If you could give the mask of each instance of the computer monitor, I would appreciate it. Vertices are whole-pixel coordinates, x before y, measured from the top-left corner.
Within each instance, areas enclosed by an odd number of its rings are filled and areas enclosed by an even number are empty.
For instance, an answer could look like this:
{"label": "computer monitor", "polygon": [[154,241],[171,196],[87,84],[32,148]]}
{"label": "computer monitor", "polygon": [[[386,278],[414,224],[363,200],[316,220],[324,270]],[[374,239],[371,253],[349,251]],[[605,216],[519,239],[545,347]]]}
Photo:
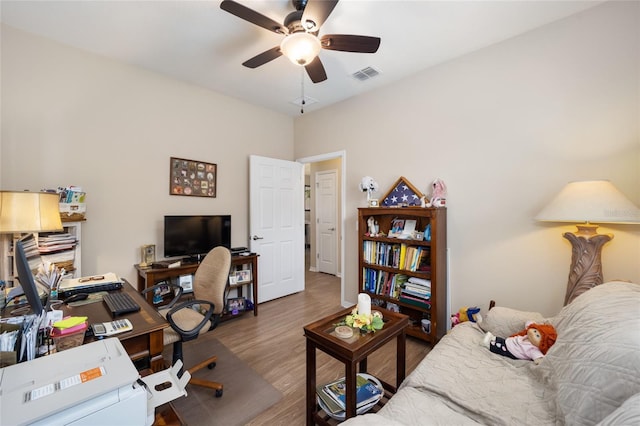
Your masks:
{"label": "computer monitor", "polygon": [[15,254],[15,259],[18,276],[19,281],[24,293],[33,313],[40,315],[45,308],[40,297],[40,292],[32,270],[37,269],[41,262],[41,260],[33,234],[31,234],[16,242],[14,250]]}

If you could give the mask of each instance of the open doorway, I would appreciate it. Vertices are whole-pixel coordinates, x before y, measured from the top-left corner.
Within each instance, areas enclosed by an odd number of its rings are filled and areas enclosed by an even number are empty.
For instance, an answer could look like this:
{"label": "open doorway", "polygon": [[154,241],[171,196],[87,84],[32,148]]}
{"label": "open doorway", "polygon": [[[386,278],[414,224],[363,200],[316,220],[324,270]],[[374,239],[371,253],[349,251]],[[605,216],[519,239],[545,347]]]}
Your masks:
{"label": "open doorway", "polygon": [[[344,179],[346,167],[346,151],[340,151],[316,156],[302,158],[295,160],[305,165],[305,183],[308,187],[308,202],[305,197],[305,265],[308,271],[330,273],[340,278],[341,304],[346,307],[344,280],[342,270],[344,263],[344,246],[343,229],[345,213],[344,209],[345,203],[344,199],[345,189]],[[335,218],[332,225],[327,219],[331,217]],[[332,232],[334,232],[335,244],[332,240]],[[307,193],[305,185],[305,196]],[[327,202],[332,200],[336,202]]]}

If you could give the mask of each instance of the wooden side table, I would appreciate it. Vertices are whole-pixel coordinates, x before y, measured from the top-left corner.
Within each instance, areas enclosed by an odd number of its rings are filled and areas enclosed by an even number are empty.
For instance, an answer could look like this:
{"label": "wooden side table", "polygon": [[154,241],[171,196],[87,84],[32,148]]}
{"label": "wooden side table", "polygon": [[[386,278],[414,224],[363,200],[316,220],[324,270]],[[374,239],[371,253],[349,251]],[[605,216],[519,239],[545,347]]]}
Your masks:
{"label": "wooden side table", "polygon": [[367,357],[393,338],[397,338],[396,371],[396,386],[380,381],[387,392],[394,393],[405,377],[406,337],[406,331],[408,327],[408,316],[383,309],[377,308],[383,315],[385,324],[382,330],[378,330],[374,333],[360,334],[356,331],[353,337],[346,339],[338,338],[334,332],[335,324],[343,320],[345,316],[351,313],[353,308],[349,308],[319,320],[304,327],[304,332],[306,339],[306,372],[307,376],[306,401],[307,425],[328,424],[324,418],[320,416],[316,399],[316,349],[319,349],[345,364],[346,392],[346,402],[345,419],[356,416],[356,375],[358,371],[363,373],[367,372]]}

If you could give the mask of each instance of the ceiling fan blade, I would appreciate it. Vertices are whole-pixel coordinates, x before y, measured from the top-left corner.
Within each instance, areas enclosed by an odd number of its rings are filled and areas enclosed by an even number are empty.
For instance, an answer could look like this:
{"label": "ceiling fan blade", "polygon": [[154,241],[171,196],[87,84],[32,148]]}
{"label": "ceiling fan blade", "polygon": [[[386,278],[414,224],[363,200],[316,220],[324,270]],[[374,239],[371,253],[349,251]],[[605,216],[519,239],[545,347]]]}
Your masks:
{"label": "ceiling fan blade", "polygon": [[232,0],[223,0],[220,6],[220,8],[238,17],[256,25],[279,34],[288,34],[288,29],[279,23],[255,11]]}
{"label": "ceiling fan blade", "polygon": [[352,35],[329,34],[331,35],[325,35],[321,37],[321,45],[323,49],[361,53],[374,53],[378,50],[381,40],[380,38],[376,37]]}
{"label": "ceiling fan blade", "polygon": [[[302,16],[301,21],[307,31],[316,32],[332,12],[339,0],[308,0]],[[311,21],[315,23],[315,27],[306,27],[305,22],[307,21]]]}
{"label": "ceiling fan blade", "polygon": [[313,83],[318,83],[326,80],[327,76],[323,65],[318,55],[316,57],[309,65],[305,66],[308,75]]}
{"label": "ceiling fan blade", "polygon": [[281,56],[282,54],[279,46],[275,47],[257,55],[254,57],[244,62],[242,65],[249,68],[256,68],[269,62]]}

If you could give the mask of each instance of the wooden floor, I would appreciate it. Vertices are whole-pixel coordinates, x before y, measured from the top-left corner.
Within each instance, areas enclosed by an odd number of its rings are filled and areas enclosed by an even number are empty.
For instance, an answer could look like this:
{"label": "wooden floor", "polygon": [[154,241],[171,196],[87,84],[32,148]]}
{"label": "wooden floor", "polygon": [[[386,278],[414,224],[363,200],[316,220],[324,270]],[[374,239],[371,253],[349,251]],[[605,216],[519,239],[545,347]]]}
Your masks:
{"label": "wooden floor", "polygon": [[[219,340],[237,356],[246,362],[257,372],[283,394],[282,400],[253,420],[249,425],[283,425],[292,426],[305,424],[305,352],[306,344],[302,328],[307,324],[342,309],[340,302],[340,279],[327,274],[306,272],[306,291],[276,300],[260,304],[258,317],[248,315],[223,323],[213,332]],[[390,383],[395,383],[395,356],[396,346],[395,339],[369,357],[369,373],[377,376]],[[318,370],[317,375],[318,384],[344,376],[344,365],[318,350],[317,359]],[[407,337],[407,374],[412,371],[428,352],[430,348],[427,343]]]}

